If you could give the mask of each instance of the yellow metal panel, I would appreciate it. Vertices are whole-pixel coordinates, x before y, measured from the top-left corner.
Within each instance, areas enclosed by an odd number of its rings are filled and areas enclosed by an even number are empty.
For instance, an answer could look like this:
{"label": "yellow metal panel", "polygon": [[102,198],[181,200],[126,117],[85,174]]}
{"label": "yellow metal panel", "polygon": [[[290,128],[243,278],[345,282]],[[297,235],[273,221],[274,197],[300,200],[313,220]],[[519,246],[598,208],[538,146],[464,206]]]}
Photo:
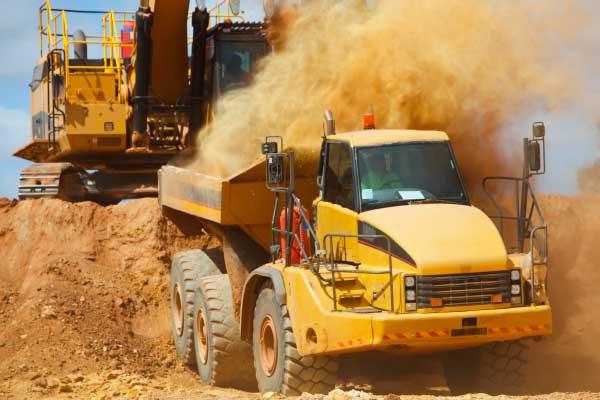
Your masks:
{"label": "yellow metal panel", "polygon": [[[391,315],[387,313],[374,314],[372,319],[374,336],[373,343],[374,347],[384,347],[396,345],[406,345],[405,353],[418,353],[440,351],[475,346],[490,342],[519,339],[525,337],[549,335],[552,333],[552,321],[551,310],[549,306],[526,306],[513,308],[489,310],[474,310],[467,312],[449,312],[434,314],[405,314]],[[463,329],[462,322],[463,318],[477,318],[477,327],[486,329],[486,334],[463,336],[452,336],[452,329]]]}
{"label": "yellow metal panel", "polygon": [[[338,205],[320,200],[317,204],[317,212],[318,218],[317,235],[323,248],[327,247],[328,251],[332,250],[329,240],[324,244],[325,235],[329,233],[357,235],[358,231],[358,213]],[[354,262],[360,262],[360,258],[358,252],[358,242],[356,238],[332,238],[334,254],[336,260],[340,260]]]}
{"label": "yellow metal panel", "polygon": [[360,214],[360,220],[369,223],[387,234],[409,254],[416,263],[420,274],[429,275],[455,273],[473,273],[506,269],[508,265],[507,253],[502,240],[494,224],[485,214],[475,207],[445,204],[421,204],[419,205],[408,205],[371,210]]}
{"label": "yellow metal panel", "polygon": [[102,103],[89,103],[81,104],[68,102],[65,108],[66,120],[66,132],[62,131],[56,136],[62,151],[77,152],[113,152],[124,151],[126,144],[126,125],[127,105]]}
{"label": "yellow metal panel", "polygon": [[168,104],[175,104],[177,99],[186,94],[188,82],[187,20],[189,5],[189,0],[153,0],[149,3],[154,13],[152,31],[152,60],[151,93],[158,95]]}
{"label": "yellow metal panel", "polygon": [[[306,270],[296,267],[283,268],[275,263],[274,267],[282,270],[283,275],[286,286],[287,303],[290,313],[299,353],[303,355],[316,354],[327,352],[340,352],[337,343],[352,341],[354,345],[354,350],[366,350],[371,347],[372,337],[371,316],[367,314],[333,312],[331,300],[325,293],[316,277]],[[314,331],[317,337],[316,343],[309,340],[308,335],[310,329]]]}
{"label": "yellow metal panel", "polygon": [[421,141],[448,141],[449,139],[446,133],[437,131],[405,130],[365,130],[363,131],[351,132],[333,135],[327,137],[328,140],[349,142],[352,146],[370,146],[384,144],[399,143]]}
{"label": "yellow metal panel", "polygon": [[209,220],[214,221],[220,221],[221,217],[221,211],[207,207],[200,204],[191,202],[166,195],[163,198],[164,204],[174,209],[196,216]]}
{"label": "yellow metal panel", "polygon": [[109,73],[99,72],[78,72],[69,74],[69,84],[66,93],[68,101],[74,103],[99,102],[116,102],[118,91],[116,73],[108,72]]}
{"label": "yellow metal panel", "polygon": [[222,216],[221,212],[222,208],[222,196],[224,183],[219,179],[184,169],[171,166],[165,166],[158,171],[159,179],[159,197],[161,205],[218,223],[222,223]]}

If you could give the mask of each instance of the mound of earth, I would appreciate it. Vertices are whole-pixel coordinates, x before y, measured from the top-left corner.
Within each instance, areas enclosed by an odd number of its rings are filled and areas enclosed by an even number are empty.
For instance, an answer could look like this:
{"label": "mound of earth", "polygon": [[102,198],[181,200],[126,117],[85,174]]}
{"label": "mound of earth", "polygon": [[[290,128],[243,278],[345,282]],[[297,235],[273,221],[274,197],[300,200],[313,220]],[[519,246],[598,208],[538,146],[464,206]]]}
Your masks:
{"label": "mound of earth", "polygon": [[[217,248],[219,244],[202,231],[200,226],[186,235],[162,217],[156,199],[145,199],[103,208],[93,203],[70,204],[56,199],[18,202],[0,201],[0,333],[0,382],[5,382],[15,377],[30,378],[121,369],[143,374],[153,374],[158,370],[174,366],[176,357],[170,342],[170,319],[168,305],[168,282],[170,259],[176,251],[189,248]],[[0,397],[9,391],[0,383]]]}

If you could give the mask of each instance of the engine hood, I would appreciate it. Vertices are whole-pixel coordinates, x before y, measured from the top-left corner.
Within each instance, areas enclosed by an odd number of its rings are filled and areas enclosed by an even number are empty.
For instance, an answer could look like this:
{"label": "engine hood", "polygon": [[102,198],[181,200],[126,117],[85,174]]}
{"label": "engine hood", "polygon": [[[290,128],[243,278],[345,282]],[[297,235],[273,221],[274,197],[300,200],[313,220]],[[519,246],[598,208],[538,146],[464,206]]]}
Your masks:
{"label": "engine hood", "polygon": [[507,268],[508,262],[507,252],[502,239],[494,224],[481,210],[471,206],[448,204],[413,204],[372,210],[361,213],[358,219],[373,226],[386,234],[412,257],[420,274],[440,274],[482,272]]}

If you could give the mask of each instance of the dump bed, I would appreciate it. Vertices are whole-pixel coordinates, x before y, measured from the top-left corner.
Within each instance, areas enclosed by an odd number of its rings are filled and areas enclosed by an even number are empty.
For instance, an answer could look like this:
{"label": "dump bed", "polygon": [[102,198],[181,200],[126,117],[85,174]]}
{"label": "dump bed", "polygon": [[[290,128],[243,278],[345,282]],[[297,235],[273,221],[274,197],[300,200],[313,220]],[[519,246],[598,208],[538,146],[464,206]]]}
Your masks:
{"label": "dump bed", "polygon": [[[264,158],[237,174],[226,178],[219,178],[173,166],[164,166],[159,171],[159,203],[163,206],[225,226],[238,226],[259,245],[268,250],[271,244],[271,221],[275,196],[265,185],[265,162]],[[306,163],[296,168],[296,193],[310,212],[310,205],[319,192],[316,186],[316,165]]]}

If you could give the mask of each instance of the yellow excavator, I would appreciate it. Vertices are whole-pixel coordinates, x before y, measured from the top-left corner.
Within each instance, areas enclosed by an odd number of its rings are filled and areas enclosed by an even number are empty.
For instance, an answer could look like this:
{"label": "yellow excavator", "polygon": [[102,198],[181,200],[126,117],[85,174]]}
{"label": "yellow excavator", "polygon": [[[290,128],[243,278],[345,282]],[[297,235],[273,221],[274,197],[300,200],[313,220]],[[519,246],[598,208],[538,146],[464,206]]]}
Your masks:
{"label": "yellow excavator", "polygon": [[[44,1],[39,10],[40,58],[34,69],[31,85],[31,138],[28,144],[14,152],[14,156],[35,162],[21,172],[18,195],[20,199],[47,197],[57,197],[71,201],[92,200],[106,205],[123,199],[157,195],[157,170],[175,156],[193,148],[196,135],[213,116],[212,105],[223,93],[248,83],[257,63],[270,49],[266,37],[266,24],[262,22],[246,22],[240,12],[239,1],[225,0],[218,2],[211,11],[199,6],[189,14],[189,0],[141,0],[138,12],[129,12],[53,9],[49,1]],[[102,26],[101,35],[86,35],[82,30],[73,30],[68,23],[80,14],[98,15]],[[194,34],[188,36],[188,26],[190,19]]]}

